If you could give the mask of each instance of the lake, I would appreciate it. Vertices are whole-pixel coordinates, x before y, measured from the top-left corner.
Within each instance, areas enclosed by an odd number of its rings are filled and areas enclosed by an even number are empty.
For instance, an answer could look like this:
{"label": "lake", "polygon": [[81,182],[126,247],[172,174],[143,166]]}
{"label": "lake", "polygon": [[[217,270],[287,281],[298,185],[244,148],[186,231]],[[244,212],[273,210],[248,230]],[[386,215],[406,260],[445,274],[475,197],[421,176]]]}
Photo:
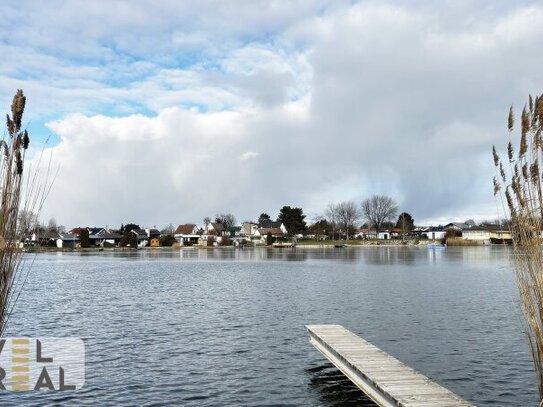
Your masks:
{"label": "lake", "polygon": [[476,405],[529,406],[538,404],[537,385],[526,338],[522,332],[517,290],[511,263],[512,252],[509,247],[453,247],[438,251],[415,247],[367,247],[336,249],[231,249],[82,253],[37,254],[5,336],[56,337],[82,337],[86,346],[86,382],[82,391],[3,393],[0,404],[38,406],[49,404],[117,406],[130,405],[161,406],[293,405],[324,406],[371,405],[360,391],[311,346],[304,324],[339,323]]}

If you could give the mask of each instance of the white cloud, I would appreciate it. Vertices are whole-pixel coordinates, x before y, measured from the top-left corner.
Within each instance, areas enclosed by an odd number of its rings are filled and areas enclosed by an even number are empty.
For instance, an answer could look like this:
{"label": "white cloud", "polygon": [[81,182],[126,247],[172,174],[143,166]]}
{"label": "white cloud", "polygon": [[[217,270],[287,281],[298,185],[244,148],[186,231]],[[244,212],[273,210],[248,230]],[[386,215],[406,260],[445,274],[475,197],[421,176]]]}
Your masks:
{"label": "white cloud", "polygon": [[240,155],[239,159],[243,161],[245,161],[260,156],[260,153],[251,151],[249,151]]}
{"label": "white cloud", "polygon": [[[21,85],[27,92],[30,119],[56,116],[49,127],[61,137],[53,158],[63,166],[44,213],[68,224],[112,224],[132,221],[150,225],[194,221],[219,212],[234,212],[239,219],[253,218],[264,211],[274,216],[282,205],[303,206],[314,216],[330,202],[351,199],[358,201],[374,193],[391,194],[416,220],[487,216],[493,206],[491,144],[506,145],[505,120],[510,103],[521,106],[529,93],[542,93],[543,73],[535,67],[542,66],[543,56],[536,52],[542,45],[543,7],[535,3],[482,2],[476,11],[470,2],[344,2],[338,3],[297,1],[286,6],[280,2],[253,2],[237,8],[207,1],[194,3],[163,2],[160,8],[146,8],[147,3],[116,3],[116,12],[103,17],[103,2],[90,3],[84,15],[66,2],[59,14],[40,8],[30,18],[26,35],[15,29],[13,44],[0,43],[0,50],[9,51],[8,62],[0,62],[1,92],[8,95]],[[51,26],[49,34],[38,39],[44,20]],[[4,33],[20,17],[0,26]],[[70,25],[63,19],[72,15]],[[21,70],[12,68],[17,60]]]}

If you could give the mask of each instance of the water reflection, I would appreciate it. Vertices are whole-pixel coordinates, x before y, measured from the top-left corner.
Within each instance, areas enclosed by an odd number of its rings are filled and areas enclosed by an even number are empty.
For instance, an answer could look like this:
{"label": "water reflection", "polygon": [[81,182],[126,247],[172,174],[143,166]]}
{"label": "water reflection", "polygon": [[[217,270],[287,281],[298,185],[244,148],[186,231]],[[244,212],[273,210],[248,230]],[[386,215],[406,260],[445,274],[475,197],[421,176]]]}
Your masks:
{"label": "water reflection", "polygon": [[318,392],[319,398],[323,405],[337,407],[352,407],[356,406],[369,407],[374,407],[377,405],[370,399],[344,375],[330,363],[327,363],[306,369],[306,373],[309,375],[310,387],[314,390]]}
{"label": "water reflection", "polygon": [[194,248],[130,251],[107,251],[96,253],[83,252],[79,253],[55,253],[51,255],[50,260],[59,261],[84,261],[91,258],[95,261],[106,261],[110,259],[162,261],[166,260],[199,261],[246,261],[250,262],[269,261],[303,262],[308,261],[328,261],[346,263],[358,263],[375,266],[392,265],[410,266],[426,262],[430,264],[453,264],[457,263],[468,264],[481,264],[509,259],[512,255],[512,249],[507,246],[475,247],[449,247],[442,249],[429,249],[424,246],[364,246],[362,247],[330,248],[305,248],[301,247],[293,248],[220,248],[198,249]]}

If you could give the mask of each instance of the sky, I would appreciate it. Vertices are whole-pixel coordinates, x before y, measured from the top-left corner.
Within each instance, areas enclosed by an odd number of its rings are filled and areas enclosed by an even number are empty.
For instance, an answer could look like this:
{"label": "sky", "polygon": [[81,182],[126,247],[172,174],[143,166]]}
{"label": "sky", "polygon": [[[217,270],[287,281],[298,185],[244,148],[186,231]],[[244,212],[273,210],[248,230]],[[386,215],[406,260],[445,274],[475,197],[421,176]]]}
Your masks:
{"label": "sky", "polygon": [[34,170],[48,160],[39,161],[40,154],[50,157],[56,175],[40,216],[45,223],[51,217],[64,226],[117,226],[131,222],[161,228],[168,224],[202,223],[203,217],[232,212],[239,221],[254,220],[264,211],[275,218],[283,205],[302,207],[309,221],[323,214],[330,202],[351,201],[359,203],[375,194],[390,196],[421,225],[496,218],[499,210],[492,192],[492,144],[503,152],[509,139],[506,123],[510,105],[519,114],[529,95],[543,94],[543,4],[536,1],[467,0],[404,1],[290,0],[186,1],[4,1],[0,24],[0,108],[7,113],[16,89],[23,89],[28,100],[23,121],[29,130],[33,151],[27,164]]}

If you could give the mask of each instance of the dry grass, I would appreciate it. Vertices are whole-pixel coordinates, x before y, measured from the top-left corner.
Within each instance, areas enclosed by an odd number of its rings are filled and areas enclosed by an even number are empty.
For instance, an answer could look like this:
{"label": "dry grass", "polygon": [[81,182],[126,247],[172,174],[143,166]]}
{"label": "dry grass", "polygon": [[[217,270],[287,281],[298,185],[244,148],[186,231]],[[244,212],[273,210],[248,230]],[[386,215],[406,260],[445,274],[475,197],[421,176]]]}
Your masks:
{"label": "dry grass", "polygon": [[447,247],[448,246],[477,246],[482,245],[482,242],[473,240],[458,238],[450,238],[446,240]]}
{"label": "dry grass", "polygon": [[[21,237],[27,235],[30,224],[26,222],[19,222],[20,211],[32,212],[40,210],[44,200],[51,186],[47,181],[47,174],[44,182],[40,182],[41,178],[39,169],[24,177],[25,157],[30,142],[28,132],[22,129],[22,121],[26,100],[22,90],[18,90],[13,99],[11,110],[11,114],[6,116],[7,133],[0,142],[0,305],[0,336],[4,334],[8,320],[27,275],[18,277],[18,271],[22,266],[23,254],[20,244]],[[46,168],[48,175],[50,165]]]}
{"label": "dry grass", "polygon": [[502,161],[493,146],[493,157],[496,170],[494,181],[494,194],[500,196],[502,207],[511,219],[510,226],[515,252],[515,269],[525,323],[539,385],[540,400],[543,400],[543,245],[542,230],[543,208],[543,190],[540,163],[543,158],[543,145],[541,132],[543,127],[543,95],[534,99],[530,96],[528,106],[524,107],[521,115],[519,148],[516,154],[511,138],[513,134],[515,122],[512,107],[509,112],[508,125],[510,139],[507,149],[507,160]]}

